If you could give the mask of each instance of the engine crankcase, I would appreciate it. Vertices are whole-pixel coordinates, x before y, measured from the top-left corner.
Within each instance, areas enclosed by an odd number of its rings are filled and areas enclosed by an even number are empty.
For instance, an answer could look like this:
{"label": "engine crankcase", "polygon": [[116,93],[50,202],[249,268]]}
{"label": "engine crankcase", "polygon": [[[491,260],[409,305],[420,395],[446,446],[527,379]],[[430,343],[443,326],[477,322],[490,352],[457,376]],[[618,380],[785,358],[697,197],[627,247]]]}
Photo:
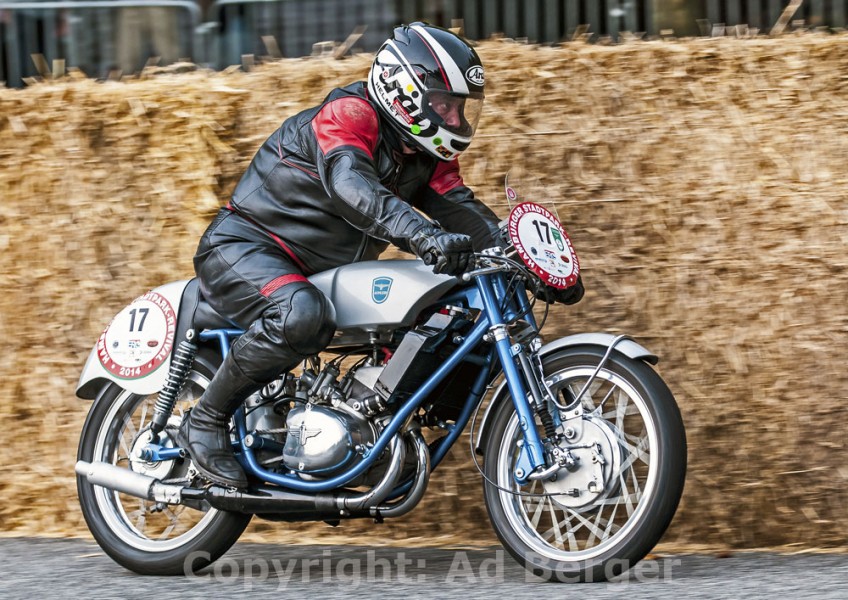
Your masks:
{"label": "engine crankcase", "polygon": [[359,417],[328,407],[308,404],[293,408],[287,415],[287,428],[288,432],[283,453],[283,462],[289,468],[299,472],[325,477],[332,476],[353,463],[360,455],[366,444],[373,444],[375,436],[371,425],[365,417]]}

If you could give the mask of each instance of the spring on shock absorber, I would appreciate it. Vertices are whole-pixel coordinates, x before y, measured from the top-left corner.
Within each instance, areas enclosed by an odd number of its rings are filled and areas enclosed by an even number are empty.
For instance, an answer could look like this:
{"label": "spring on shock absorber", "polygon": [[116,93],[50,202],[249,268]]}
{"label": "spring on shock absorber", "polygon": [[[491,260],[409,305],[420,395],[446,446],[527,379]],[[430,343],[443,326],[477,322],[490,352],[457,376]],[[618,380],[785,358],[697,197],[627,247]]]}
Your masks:
{"label": "spring on shock absorber", "polygon": [[553,441],[556,437],[556,426],[551,415],[546,406],[546,402],[536,379],[536,372],[525,354],[519,353],[519,362],[527,378],[528,383],[531,389],[531,394],[534,400],[534,406],[544,428],[546,437]]}
{"label": "spring on shock absorber", "polygon": [[194,330],[189,330],[186,335],[186,339],[181,341],[173,353],[167,378],[163,387],[160,391],[154,408],[154,412],[151,423],[151,430],[155,435],[162,431],[171,415],[179,395],[182,390],[196,354],[199,347],[191,341],[194,337]]}
{"label": "spring on shock absorber", "polygon": [[554,441],[557,434],[555,425],[552,417],[546,406],[537,406],[537,412],[544,427],[546,436],[546,437]]}

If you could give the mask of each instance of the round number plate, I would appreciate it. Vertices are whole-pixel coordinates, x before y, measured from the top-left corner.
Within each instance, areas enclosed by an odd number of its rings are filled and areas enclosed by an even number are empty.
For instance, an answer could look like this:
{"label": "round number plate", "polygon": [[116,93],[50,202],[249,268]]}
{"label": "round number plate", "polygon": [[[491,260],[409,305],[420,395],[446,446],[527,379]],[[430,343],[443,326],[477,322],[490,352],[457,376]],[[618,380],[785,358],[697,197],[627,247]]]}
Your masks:
{"label": "round number plate", "polygon": [[170,354],[176,330],[176,314],[167,299],[154,291],[150,291],[137,299],[119,313],[101,335],[97,347],[99,361],[109,372],[120,378],[133,379],[146,376],[163,364]]}
{"label": "round number plate", "polygon": [[579,262],[570,240],[557,217],[543,206],[530,202],[525,202],[514,207],[509,215],[508,224],[508,233],[523,262],[549,286],[559,289],[564,289],[575,284],[580,271]]}

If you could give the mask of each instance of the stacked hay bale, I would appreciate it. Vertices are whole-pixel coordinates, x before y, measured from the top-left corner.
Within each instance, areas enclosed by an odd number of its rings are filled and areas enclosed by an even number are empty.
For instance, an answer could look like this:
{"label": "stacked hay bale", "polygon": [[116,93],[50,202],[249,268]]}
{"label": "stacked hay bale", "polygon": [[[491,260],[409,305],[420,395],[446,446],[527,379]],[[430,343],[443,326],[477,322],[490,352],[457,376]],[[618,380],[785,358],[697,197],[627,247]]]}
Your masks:
{"label": "stacked hay bale", "polygon": [[[478,47],[487,67],[488,104],[476,140],[462,161],[465,180],[504,217],[503,178],[508,171],[530,201],[553,202],[572,236],[583,265],[587,296],[578,306],[554,308],[547,337],[585,331],[627,332],[661,357],[659,369],[678,398],[688,428],[690,472],[680,511],[665,541],[670,544],[752,547],[786,545],[835,547],[846,544],[846,452],[840,424],[848,414],[848,376],[845,369],[848,209],[845,199],[848,118],[847,37],[809,34],[769,39],[707,39],[596,46],[573,43],[550,49],[489,40]],[[198,238],[264,138],[287,116],[319,101],[331,87],[365,77],[371,57],[356,56],[341,61],[323,58],[278,61],[249,72],[164,74],[120,83],[78,80],[39,84],[22,91],[0,90],[0,247],[2,251],[0,329],[7,348],[0,370],[0,413],[9,433],[4,447],[2,530],[11,534],[82,535],[86,530],[76,507],[73,472],[76,441],[89,404],[73,399],[74,384],[93,342],[112,315],[136,295],[160,283],[191,276],[191,258]],[[335,537],[323,525],[273,526],[257,521],[251,531],[263,540],[334,541],[362,534],[408,543],[494,543],[482,504],[479,481],[463,444],[434,476],[429,496],[411,516],[375,529],[368,523],[346,522]]]}

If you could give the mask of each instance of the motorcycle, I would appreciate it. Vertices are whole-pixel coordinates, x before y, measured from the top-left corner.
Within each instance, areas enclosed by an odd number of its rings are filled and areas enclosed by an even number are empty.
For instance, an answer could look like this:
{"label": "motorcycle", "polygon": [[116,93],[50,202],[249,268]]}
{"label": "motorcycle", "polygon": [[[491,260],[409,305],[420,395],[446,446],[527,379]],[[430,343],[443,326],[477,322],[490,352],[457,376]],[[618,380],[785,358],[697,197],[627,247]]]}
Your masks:
{"label": "motorcycle", "polygon": [[187,574],[214,562],[236,542],[253,516],[272,521],[324,521],[334,526],[347,519],[370,518],[378,522],[408,514],[424,496],[430,476],[466,429],[471,428],[472,458],[482,477],[484,500],[493,529],[508,552],[530,572],[552,581],[601,581],[620,574],[643,558],[659,540],[675,514],[687,471],[684,424],[672,394],[654,368],[658,358],[631,338],[602,333],[581,333],[544,343],[540,335],[548,310],[537,319],[539,297],[575,284],[581,268],[569,238],[558,218],[539,203],[522,202],[513,207],[503,226],[505,244],[477,254],[475,267],[460,278],[435,274],[422,260],[381,260],[345,265],[309,278],[335,305],[338,328],[328,349],[254,393],[233,416],[230,433],[233,449],[251,481],[248,489],[231,489],[204,481],[173,437],[183,418],[205,389],[234,340],[243,333],[204,302],[196,280],[169,283],[143,294],[118,313],[99,338],[81,374],[76,395],[94,401],[82,430],[76,470],[80,505],[91,533],[106,553],[122,566],[141,574]]}

